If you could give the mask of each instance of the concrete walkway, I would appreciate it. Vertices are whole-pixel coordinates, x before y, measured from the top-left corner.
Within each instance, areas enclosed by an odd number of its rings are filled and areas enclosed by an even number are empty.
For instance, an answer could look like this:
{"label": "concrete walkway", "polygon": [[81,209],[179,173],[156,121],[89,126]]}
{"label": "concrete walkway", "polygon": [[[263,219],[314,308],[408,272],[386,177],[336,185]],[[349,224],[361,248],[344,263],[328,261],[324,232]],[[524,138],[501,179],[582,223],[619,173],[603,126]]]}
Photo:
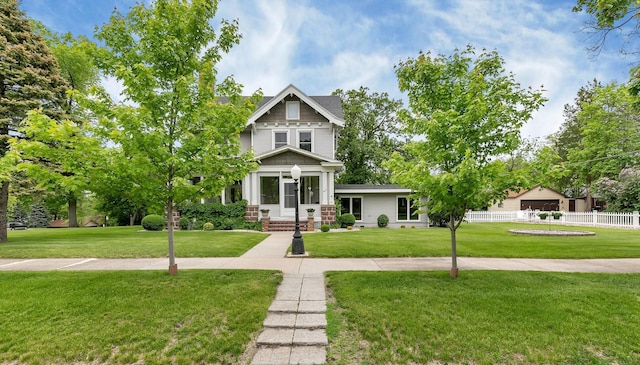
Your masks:
{"label": "concrete walkway", "polygon": [[[302,257],[285,257],[292,238],[292,232],[278,232],[272,234],[240,257],[230,258],[176,258],[179,269],[244,269],[277,270],[284,272],[283,281],[263,323],[264,328],[257,341],[258,349],[252,360],[251,365],[283,364],[324,364],[326,360],[326,306],[324,277],[323,273],[327,271],[386,271],[421,270],[449,270],[451,266],[451,257],[419,258],[370,258],[348,259],[325,259]],[[612,273],[640,273],[640,258],[624,259],[588,259],[580,260],[558,259],[520,259],[459,257],[458,263],[459,270],[502,270]],[[76,258],[72,259],[0,259],[0,271],[143,270],[168,270],[168,258],[136,259],[112,259]]]}
{"label": "concrete walkway", "polygon": [[324,277],[320,272],[316,274],[285,274],[274,301],[268,310],[268,314],[263,324],[264,329],[257,339],[258,349],[250,365],[293,364],[324,364],[326,360],[326,347],[328,343],[326,332],[326,299]]}

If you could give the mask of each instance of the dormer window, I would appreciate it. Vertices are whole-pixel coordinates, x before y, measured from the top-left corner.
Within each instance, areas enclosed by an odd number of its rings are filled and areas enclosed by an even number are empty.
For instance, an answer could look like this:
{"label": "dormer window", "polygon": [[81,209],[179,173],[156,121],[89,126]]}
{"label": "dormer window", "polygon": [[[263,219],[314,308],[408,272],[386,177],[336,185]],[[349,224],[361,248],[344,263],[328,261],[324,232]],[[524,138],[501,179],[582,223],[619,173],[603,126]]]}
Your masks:
{"label": "dormer window", "polygon": [[274,145],[274,149],[288,145],[288,135],[289,137],[288,131],[274,131],[273,137]]}
{"label": "dormer window", "polygon": [[299,120],[300,118],[300,102],[298,101],[287,101],[286,104],[286,119],[289,120]]}

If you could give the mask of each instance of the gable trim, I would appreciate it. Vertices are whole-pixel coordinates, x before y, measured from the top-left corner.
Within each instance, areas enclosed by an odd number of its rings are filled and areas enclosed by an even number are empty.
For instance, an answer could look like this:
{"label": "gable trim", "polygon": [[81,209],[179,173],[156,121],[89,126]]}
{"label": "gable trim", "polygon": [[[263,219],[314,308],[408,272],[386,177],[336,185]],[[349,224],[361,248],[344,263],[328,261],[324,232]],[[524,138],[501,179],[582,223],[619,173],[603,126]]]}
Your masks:
{"label": "gable trim", "polygon": [[293,94],[300,98],[301,101],[310,106],[317,112],[326,118],[330,123],[343,128],[345,124],[344,120],[336,116],[300,90],[292,84],[291,84],[284,89],[265,104],[256,110],[248,120],[247,122],[247,126],[254,125],[259,118],[270,111],[275,105],[279,103],[288,95]]}

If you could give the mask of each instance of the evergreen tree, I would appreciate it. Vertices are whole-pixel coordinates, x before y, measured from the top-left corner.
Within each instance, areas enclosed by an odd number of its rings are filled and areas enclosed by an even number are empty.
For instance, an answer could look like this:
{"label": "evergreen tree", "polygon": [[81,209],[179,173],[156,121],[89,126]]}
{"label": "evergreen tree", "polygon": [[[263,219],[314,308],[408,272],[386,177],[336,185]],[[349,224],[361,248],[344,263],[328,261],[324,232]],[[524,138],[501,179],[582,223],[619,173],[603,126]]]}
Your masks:
{"label": "evergreen tree", "polygon": [[[66,83],[58,71],[58,65],[42,38],[33,34],[29,20],[23,12],[19,10],[17,0],[3,0],[0,4],[0,160],[4,159],[9,149],[9,139],[16,134],[16,130],[20,121],[26,117],[28,110],[42,108],[46,114],[55,119],[61,119],[64,112],[61,107],[64,102],[66,90]],[[5,161],[0,161],[3,170],[0,174],[0,242],[6,242],[7,238],[6,222],[7,217],[9,182],[11,178],[8,170],[13,166]]]}
{"label": "evergreen tree", "polygon": [[18,204],[16,204],[11,215],[12,216],[11,220],[14,221],[25,223],[28,221],[28,213],[25,209],[25,208]]}
{"label": "evergreen tree", "polygon": [[49,214],[46,209],[41,202],[37,202],[32,204],[30,208],[29,219],[28,226],[34,228],[45,228],[49,226],[50,220]]}

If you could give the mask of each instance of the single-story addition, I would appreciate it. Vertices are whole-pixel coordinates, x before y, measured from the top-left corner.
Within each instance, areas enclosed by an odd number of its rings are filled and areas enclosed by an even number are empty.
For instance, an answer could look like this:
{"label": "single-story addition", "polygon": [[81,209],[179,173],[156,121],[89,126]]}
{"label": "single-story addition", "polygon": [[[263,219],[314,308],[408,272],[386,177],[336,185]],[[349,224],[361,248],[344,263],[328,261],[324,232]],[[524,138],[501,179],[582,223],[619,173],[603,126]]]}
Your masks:
{"label": "single-story addition", "polygon": [[522,189],[518,191],[509,191],[505,200],[495,204],[487,209],[490,211],[512,211],[523,210],[558,211],[582,212],[585,208],[585,203],[584,199],[576,198],[570,198],[559,192],[553,189],[542,187],[538,184],[530,189]]}
{"label": "single-story addition", "polygon": [[339,204],[341,214],[352,213],[356,219],[355,226],[377,227],[377,218],[384,213],[389,219],[388,227],[397,228],[404,226],[408,228],[413,227],[425,228],[429,226],[427,214],[421,213],[419,204],[415,204],[411,196],[412,190],[391,184],[380,185],[336,184],[335,189],[336,200]]}

